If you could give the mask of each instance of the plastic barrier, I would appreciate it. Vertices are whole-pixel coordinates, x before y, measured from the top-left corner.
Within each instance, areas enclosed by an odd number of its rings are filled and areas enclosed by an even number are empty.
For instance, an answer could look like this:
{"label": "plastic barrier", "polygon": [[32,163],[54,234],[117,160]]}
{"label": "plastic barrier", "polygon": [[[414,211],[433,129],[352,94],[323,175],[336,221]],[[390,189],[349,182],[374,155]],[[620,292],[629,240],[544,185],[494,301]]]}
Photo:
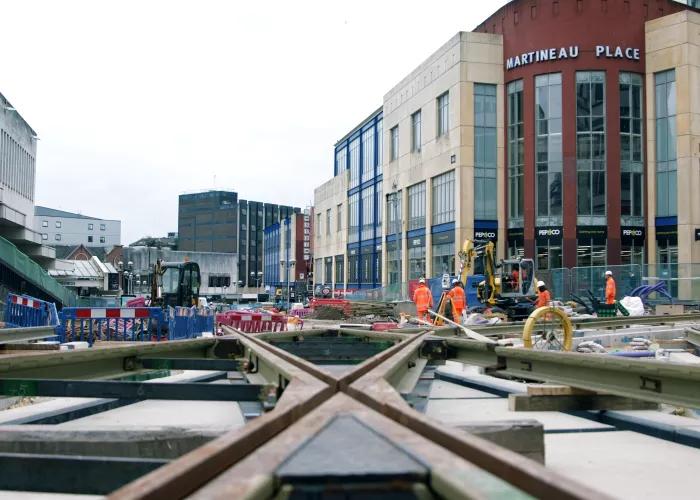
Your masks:
{"label": "plastic barrier", "polygon": [[350,300],[332,299],[313,299],[311,302],[311,308],[313,312],[319,307],[325,306],[336,307],[342,309],[348,317],[350,313]]}
{"label": "plastic barrier", "polygon": [[[114,341],[155,341],[166,340],[163,334],[152,335],[152,332],[161,332],[166,323],[163,310],[159,308],[65,308],[58,314],[59,322],[57,332],[62,343],[69,341],[87,341],[91,348],[95,340]],[[171,339],[170,330],[167,339]]]}
{"label": "plastic barrier", "polygon": [[302,309],[298,309],[290,311],[290,316],[294,316],[299,318],[302,319],[307,316],[307,315],[312,313],[312,309],[310,308],[304,308]]}
{"label": "plastic barrier", "polygon": [[58,326],[58,319],[55,304],[36,299],[28,296],[21,296],[13,294],[8,294],[5,313],[6,328],[25,327],[54,326]]}
{"label": "plastic barrier", "polygon": [[245,333],[276,332],[287,330],[287,316],[280,314],[272,314],[265,312],[250,312],[228,311],[225,313],[216,314],[216,324],[229,326]]}
{"label": "plastic barrier", "polygon": [[215,310],[207,307],[199,307],[195,308],[194,325],[194,330],[191,332],[196,336],[200,336],[204,332],[213,332],[214,328]]}
{"label": "plastic barrier", "polygon": [[[195,313],[194,308],[179,307],[173,308],[168,306],[168,339],[173,340],[180,340],[190,338],[190,336],[194,330],[195,320]],[[158,340],[154,338],[153,341]]]}

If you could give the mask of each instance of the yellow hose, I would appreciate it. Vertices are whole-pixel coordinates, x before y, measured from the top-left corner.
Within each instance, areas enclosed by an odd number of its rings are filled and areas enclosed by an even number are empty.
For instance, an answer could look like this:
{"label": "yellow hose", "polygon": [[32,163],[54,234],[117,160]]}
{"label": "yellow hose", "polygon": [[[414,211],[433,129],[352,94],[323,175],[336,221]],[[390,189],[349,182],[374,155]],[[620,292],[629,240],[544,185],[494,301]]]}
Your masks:
{"label": "yellow hose", "polygon": [[538,320],[545,314],[550,314],[559,319],[564,331],[564,337],[563,346],[565,351],[571,351],[573,340],[573,327],[571,321],[563,310],[553,307],[541,307],[532,312],[528,318],[523,329],[523,342],[525,348],[533,348],[532,338],[532,334]]}

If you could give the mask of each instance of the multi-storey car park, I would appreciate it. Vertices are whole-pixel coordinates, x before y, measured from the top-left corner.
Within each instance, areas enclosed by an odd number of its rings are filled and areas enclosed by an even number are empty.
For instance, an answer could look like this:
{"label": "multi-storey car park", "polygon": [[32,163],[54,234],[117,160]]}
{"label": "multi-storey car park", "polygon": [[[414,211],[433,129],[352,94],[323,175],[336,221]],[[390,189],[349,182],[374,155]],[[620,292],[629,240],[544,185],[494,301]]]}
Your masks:
{"label": "multi-storey car park", "polygon": [[334,177],[315,190],[315,276],[317,283],[344,289],[365,289],[455,272],[455,253],[465,238],[490,239],[496,242],[499,256],[522,256],[535,259],[538,270],[598,266],[689,263],[700,261],[700,200],[693,194],[698,185],[700,95],[697,90],[700,79],[700,11],[694,6],[670,0],[590,1],[510,1],[471,32],[460,32],[385,94],[383,105],[335,146]]}

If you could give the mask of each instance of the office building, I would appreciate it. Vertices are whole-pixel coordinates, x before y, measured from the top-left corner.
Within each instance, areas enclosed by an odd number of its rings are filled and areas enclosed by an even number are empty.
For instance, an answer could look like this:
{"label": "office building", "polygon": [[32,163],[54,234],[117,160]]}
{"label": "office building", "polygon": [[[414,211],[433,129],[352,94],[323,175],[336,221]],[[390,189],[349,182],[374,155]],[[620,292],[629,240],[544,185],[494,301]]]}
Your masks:
{"label": "office building", "polygon": [[[654,263],[700,262],[700,200],[697,196],[700,131],[700,15],[697,8],[671,0],[588,1],[516,0],[509,2],[471,32],[460,32],[384,95],[383,109],[381,189],[387,222],[382,227],[382,284],[457,272],[456,253],[464,238],[494,239],[499,256],[533,257],[539,269]],[[335,168],[333,179],[316,190],[317,216],[331,204],[347,206],[353,173]],[[354,244],[349,233],[333,238],[328,246],[318,233],[315,260],[336,259],[345,240],[347,260]],[[354,288],[346,276],[342,281],[331,274],[334,285]],[[329,283],[328,277],[316,274],[320,282]]]}
{"label": "office building", "polygon": [[[40,233],[45,244],[57,247],[66,247],[73,248],[82,245],[88,248],[99,248],[108,249],[121,244],[121,221],[115,220],[107,220],[75,213],[40,206],[36,206],[34,210],[34,225]],[[65,258],[64,255],[57,258]]]}

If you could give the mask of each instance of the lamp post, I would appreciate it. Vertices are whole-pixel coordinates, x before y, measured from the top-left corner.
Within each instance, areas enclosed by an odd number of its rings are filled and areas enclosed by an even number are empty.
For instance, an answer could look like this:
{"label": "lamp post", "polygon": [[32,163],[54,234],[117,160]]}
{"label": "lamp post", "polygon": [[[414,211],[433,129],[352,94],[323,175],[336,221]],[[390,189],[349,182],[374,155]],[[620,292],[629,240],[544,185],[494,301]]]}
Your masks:
{"label": "lamp post", "polygon": [[263,277],[263,272],[258,270],[257,274],[253,271],[251,271],[250,274],[251,278],[256,282],[256,292],[259,292],[260,282],[261,282]]}
{"label": "lamp post", "polygon": [[[286,271],[287,293],[287,298],[288,304],[291,304],[290,291],[290,270],[294,268],[296,264],[296,260],[292,259],[287,263],[285,259],[281,259],[280,262],[281,266],[285,267]],[[289,305],[288,307],[287,309],[289,309]]]}

